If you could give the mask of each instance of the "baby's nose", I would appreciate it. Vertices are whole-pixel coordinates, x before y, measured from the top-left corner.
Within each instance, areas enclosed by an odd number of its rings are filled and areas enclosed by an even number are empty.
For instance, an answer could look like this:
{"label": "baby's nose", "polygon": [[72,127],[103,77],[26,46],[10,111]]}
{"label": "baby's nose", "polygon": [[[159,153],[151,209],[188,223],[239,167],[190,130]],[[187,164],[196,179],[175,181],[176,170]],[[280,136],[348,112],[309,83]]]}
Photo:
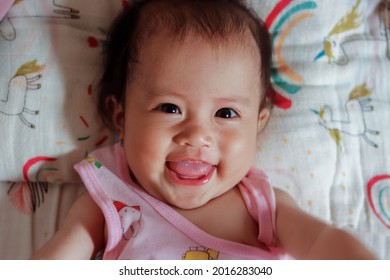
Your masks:
{"label": "baby's nose", "polygon": [[198,122],[193,121],[186,124],[180,132],[175,136],[174,141],[178,144],[182,146],[187,146],[195,148],[210,147],[212,144],[212,130],[211,125],[206,123]]}

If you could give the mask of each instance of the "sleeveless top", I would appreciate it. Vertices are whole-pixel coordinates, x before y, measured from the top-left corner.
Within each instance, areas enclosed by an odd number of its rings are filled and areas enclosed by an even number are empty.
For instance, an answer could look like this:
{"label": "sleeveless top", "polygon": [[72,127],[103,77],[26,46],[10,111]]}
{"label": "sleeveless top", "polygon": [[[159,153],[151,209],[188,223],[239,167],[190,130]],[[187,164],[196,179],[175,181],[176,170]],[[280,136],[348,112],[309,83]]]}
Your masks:
{"label": "sleeveless top", "polygon": [[212,236],[193,224],[169,206],[151,196],[147,193],[132,180],[122,146],[118,143],[115,145],[97,150],[75,166],[91,196],[103,212],[108,232],[108,238],[103,259],[191,259],[284,259],[289,258],[282,249],[274,246],[275,210],[275,203],[274,192],[265,175],[261,170],[251,169],[247,176],[240,182],[238,186],[249,213],[259,226],[258,240],[267,245],[266,250]]}

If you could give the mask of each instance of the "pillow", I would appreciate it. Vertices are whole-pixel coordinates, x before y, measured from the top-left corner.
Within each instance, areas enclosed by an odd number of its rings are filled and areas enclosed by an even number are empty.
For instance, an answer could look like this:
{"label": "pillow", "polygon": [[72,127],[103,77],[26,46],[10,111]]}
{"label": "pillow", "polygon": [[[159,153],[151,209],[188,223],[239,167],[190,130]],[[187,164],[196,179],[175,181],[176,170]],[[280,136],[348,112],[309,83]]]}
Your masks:
{"label": "pillow", "polygon": [[122,1],[96,1],[92,0],[74,1],[16,1],[0,23],[0,130],[2,134],[0,141],[0,181],[25,181],[72,182],[80,180],[73,170],[73,164],[79,161],[91,150],[113,142],[113,136],[101,123],[95,109],[95,85],[99,74],[101,55],[104,49],[104,42],[107,29],[111,21],[122,8]]}

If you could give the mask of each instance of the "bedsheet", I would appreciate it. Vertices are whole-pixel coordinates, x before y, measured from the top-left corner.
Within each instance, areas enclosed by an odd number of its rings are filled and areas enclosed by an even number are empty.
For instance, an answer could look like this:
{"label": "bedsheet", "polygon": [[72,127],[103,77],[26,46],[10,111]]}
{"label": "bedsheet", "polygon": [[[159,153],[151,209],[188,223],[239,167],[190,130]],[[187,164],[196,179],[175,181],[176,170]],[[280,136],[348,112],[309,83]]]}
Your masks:
{"label": "bedsheet", "polygon": [[[51,238],[62,223],[70,207],[80,194],[85,190],[83,185],[79,184],[62,184],[32,185],[19,188],[14,183],[4,182],[0,182],[0,259],[22,260],[30,258],[32,254]],[[31,211],[26,212],[27,209],[31,209]]]}
{"label": "bedsheet", "polygon": [[[270,121],[260,136],[255,165],[266,172],[275,186],[289,192],[303,209],[324,220],[349,231],[358,237],[382,259],[390,259],[390,0],[247,0],[253,9],[263,18],[272,36],[273,56],[272,79],[275,97]],[[100,122],[94,105],[95,89],[109,24],[118,12],[130,5],[132,1],[114,0],[52,0],[6,1],[0,0],[0,130],[3,135],[0,140],[0,259],[24,259],[49,239],[62,222],[67,211],[75,199],[84,189],[72,166],[92,150],[113,143],[115,138]]]}

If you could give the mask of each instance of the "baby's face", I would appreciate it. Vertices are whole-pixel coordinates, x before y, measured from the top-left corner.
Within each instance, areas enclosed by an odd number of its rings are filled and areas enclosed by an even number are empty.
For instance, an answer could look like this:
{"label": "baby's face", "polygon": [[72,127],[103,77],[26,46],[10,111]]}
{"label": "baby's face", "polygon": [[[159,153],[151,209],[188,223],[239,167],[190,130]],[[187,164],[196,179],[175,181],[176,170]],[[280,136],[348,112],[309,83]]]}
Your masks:
{"label": "baby's face", "polygon": [[188,38],[182,43],[173,43],[164,36],[159,35],[145,44],[140,55],[140,63],[136,68],[134,80],[128,85],[123,117],[120,106],[115,117],[118,128],[124,127],[124,148],[129,166],[140,185],[153,196],[173,206],[185,209],[197,208],[234,187],[246,174],[252,165],[255,155],[259,121],[259,109],[260,99],[263,94],[259,85],[258,59],[251,48],[237,45],[216,47],[196,38]]}

